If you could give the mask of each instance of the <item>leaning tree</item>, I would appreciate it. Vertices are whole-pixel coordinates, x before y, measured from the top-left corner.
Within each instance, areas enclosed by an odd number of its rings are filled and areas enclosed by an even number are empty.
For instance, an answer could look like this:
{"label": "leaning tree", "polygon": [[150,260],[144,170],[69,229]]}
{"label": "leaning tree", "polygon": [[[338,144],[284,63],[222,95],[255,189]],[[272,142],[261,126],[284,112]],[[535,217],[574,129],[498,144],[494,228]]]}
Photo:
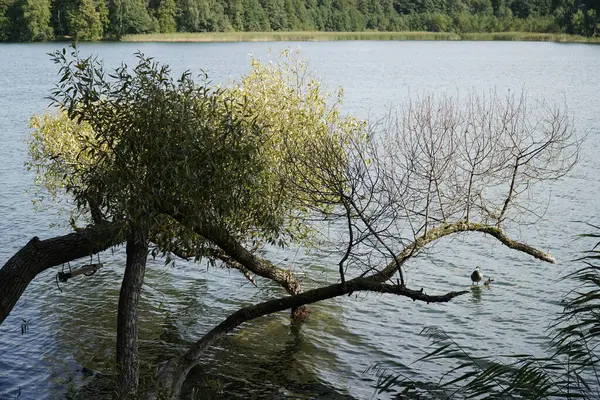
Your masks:
{"label": "leaning tree", "polygon": [[[0,321],[4,320],[30,281],[42,270],[125,243],[127,258],[119,300],[117,339],[117,361],[120,395],[125,397],[138,392],[137,313],[148,252],[187,259],[220,261],[254,281],[252,274],[276,281],[289,295],[239,310],[212,329],[184,354],[165,363],[156,376],[159,392],[176,398],[187,375],[210,345],[246,321],[290,308],[296,317],[306,313],[304,305],[358,291],[390,293],[429,303],[448,301],[466,291],[429,296],[424,289],[409,289],[403,270],[405,263],[438,239],[463,232],[478,232],[492,237],[508,247],[548,262],[555,262],[551,255],[509,237],[510,224],[524,223],[537,212],[527,196],[538,181],[558,179],[571,170],[578,158],[580,144],[566,111],[538,102],[528,109],[526,95],[470,95],[465,101],[429,96],[417,99],[372,124],[340,115],[340,96],[328,96],[299,60],[285,56],[266,66],[253,59],[253,71],[228,87],[212,86],[204,74],[197,83],[189,72],[172,79],[168,67],[138,54],[138,64],[132,71],[123,65],[108,76],[99,61],[63,51],[53,55],[60,68],[60,80],[52,94],[58,113],[33,119],[29,166],[37,171],[37,183],[57,200],[70,200],[72,234],[46,240],[32,239],[0,269]],[[323,239],[338,252],[339,283],[303,291],[290,269],[277,267],[258,252],[266,245],[315,247]],[[324,224],[336,224],[345,233],[341,240],[324,239],[318,229]]]}

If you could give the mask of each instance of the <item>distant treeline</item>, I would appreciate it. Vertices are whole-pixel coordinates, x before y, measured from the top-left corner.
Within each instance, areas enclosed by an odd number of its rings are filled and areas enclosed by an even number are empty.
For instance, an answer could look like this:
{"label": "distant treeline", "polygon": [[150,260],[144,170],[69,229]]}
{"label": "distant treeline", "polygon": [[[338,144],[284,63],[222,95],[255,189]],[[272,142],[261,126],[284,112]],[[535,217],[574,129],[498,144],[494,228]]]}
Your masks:
{"label": "distant treeline", "polygon": [[43,41],[63,37],[70,37],[77,40],[117,39],[125,34],[148,33],[242,31],[423,31],[464,33],[471,32],[498,32],[511,31],[565,33],[592,36],[600,35],[600,0],[0,0],[0,41]]}

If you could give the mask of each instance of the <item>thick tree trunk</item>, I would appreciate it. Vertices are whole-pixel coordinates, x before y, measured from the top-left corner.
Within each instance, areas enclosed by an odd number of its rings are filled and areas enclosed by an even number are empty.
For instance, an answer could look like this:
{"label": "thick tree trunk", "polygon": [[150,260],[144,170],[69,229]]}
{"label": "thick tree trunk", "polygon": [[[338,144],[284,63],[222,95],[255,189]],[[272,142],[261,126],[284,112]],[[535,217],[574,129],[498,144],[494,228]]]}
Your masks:
{"label": "thick tree trunk", "polygon": [[148,252],[148,243],[147,234],[140,230],[134,230],[128,237],[126,249],[127,256],[126,267],[119,299],[117,325],[117,339],[116,356],[119,375],[119,386],[120,398],[126,398],[130,396],[136,396],[139,382],[138,330],[138,303],[140,298],[143,282]]}
{"label": "thick tree trunk", "polygon": [[69,234],[41,241],[37,236],[33,238],[11,258],[7,262],[0,270],[0,324],[4,321],[30,282],[40,273],[52,267],[100,252],[120,243],[122,239],[119,233],[122,225],[115,223],[104,223],[85,228]]}

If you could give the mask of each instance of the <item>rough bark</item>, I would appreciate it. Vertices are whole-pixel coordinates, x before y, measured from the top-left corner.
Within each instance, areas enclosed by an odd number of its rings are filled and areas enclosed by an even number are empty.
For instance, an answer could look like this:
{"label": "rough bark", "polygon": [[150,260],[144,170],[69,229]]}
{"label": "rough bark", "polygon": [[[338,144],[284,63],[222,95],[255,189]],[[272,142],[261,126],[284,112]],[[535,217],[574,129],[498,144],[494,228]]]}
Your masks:
{"label": "rough bark", "polygon": [[402,286],[377,283],[367,278],[355,278],[343,284],[336,284],[306,291],[296,295],[267,301],[256,305],[243,308],[235,312],[205,335],[193,345],[189,349],[185,354],[169,361],[160,369],[157,378],[158,387],[165,391],[160,395],[172,398],[177,398],[188,373],[197,363],[200,357],[211,345],[243,323],[266,315],[292,308],[296,308],[309,304],[360,291],[369,291],[394,294],[429,303],[438,303],[447,302],[456,297],[465,294],[470,291],[449,292],[443,295],[429,295],[420,290],[412,290]]}
{"label": "rough bark", "polygon": [[248,250],[240,243],[228,234],[226,231],[215,226],[209,226],[205,223],[203,226],[196,229],[197,233],[211,241],[218,246],[230,257],[255,274],[274,281],[281,285],[289,294],[294,295],[301,292],[301,288],[299,283],[295,278],[292,272],[278,267],[266,260],[257,256]]}
{"label": "rough bark", "polygon": [[34,237],[12,257],[5,264],[0,270],[0,324],[5,320],[28,285],[38,274],[48,269],[107,249],[122,242],[120,231],[122,225],[115,223],[105,223],[88,227],[69,234],[45,240]]}
{"label": "rough bark", "polygon": [[119,384],[120,398],[127,398],[131,395],[136,396],[138,387],[139,378],[138,333],[138,304],[141,294],[148,251],[148,245],[147,234],[141,230],[135,230],[128,236],[126,248],[127,259],[123,281],[120,292],[118,309],[117,328],[116,360],[119,373]]}
{"label": "rough bark", "polygon": [[[195,230],[200,234],[218,246],[231,258],[248,270],[259,276],[275,281],[280,285],[291,295],[295,295],[302,292],[300,284],[291,271],[277,267],[267,260],[257,256],[248,250],[224,230],[216,226],[205,225]],[[291,309],[291,316],[295,319],[300,319],[306,316],[310,310],[302,305]]]}
{"label": "rough bark", "polygon": [[229,232],[218,225],[209,223],[208,221],[196,222],[190,221],[189,215],[195,215],[182,204],[176,204],[169,208],[165,208],[161,211],[181,224],[192,229],[199,235],[210,241],[221,249],[225,253],[227,257],[238,263],[243,267],[254,274],[274,281],[284,288],[289,294],[294,295],[302,292],[300,284],[291,271],[275,266],[267,260],[257,256],[246,248],[234,237]]}

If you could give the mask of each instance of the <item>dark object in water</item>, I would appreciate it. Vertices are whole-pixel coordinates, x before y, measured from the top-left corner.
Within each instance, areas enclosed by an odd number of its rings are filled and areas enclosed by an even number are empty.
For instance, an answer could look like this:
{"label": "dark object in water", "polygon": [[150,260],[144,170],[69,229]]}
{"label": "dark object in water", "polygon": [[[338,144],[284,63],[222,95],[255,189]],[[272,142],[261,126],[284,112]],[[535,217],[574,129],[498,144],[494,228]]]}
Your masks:
{"label": "dark object in water", "polygon": [[69,272],[60,272],[56,275],[59,282],[67,282],[69,278],[73,278],[82,274],[89,276],[95,273],[95,272],[104,265],[101,263],[94,264],[90,264],[80,268],[72,270],[69,270]]}

